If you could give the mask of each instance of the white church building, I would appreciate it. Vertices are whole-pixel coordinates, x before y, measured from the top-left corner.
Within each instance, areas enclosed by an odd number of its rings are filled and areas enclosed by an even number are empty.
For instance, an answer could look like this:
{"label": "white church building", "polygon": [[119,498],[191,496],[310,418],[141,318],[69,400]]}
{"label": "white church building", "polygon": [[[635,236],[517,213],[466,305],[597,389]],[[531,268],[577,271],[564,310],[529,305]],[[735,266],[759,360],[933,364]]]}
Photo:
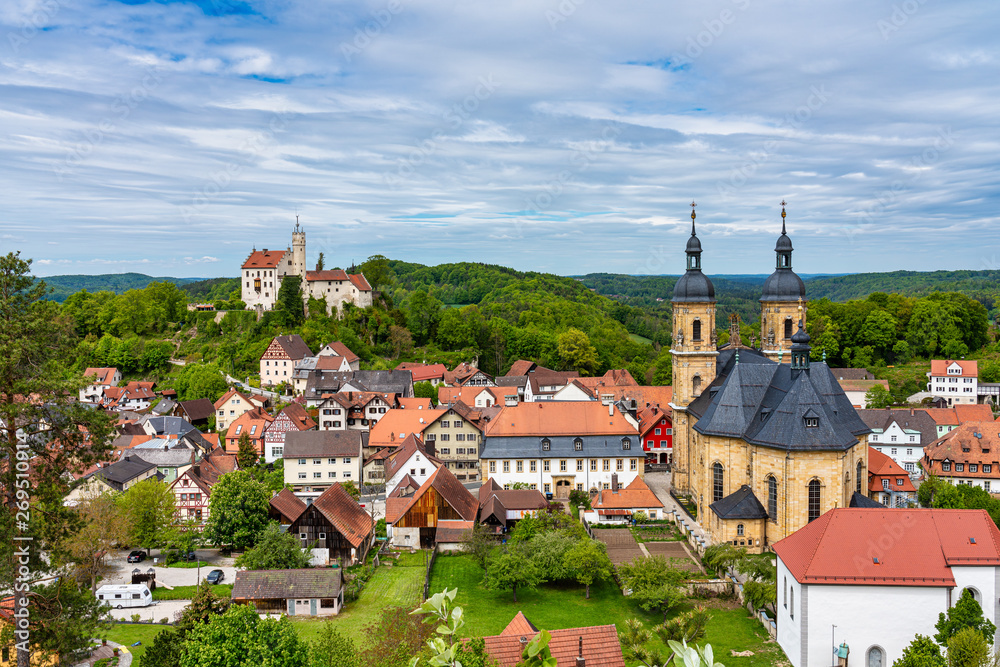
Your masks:
{"label": "white church building", "polygon": [[840,508],[831,510],[773,546],[777,559],[777,639],[793,667],[827,667],[838,663],[834,651],[843,644],[849,651],[849,663],[872,667],[889,667],[918,633],[933,637],[938,614],[955,605],[965,589],[970,589],[989,620],[1000,626],[1000,531],[985,510]]}
{"label": "white church building", "polygon": [[254,250],[241,267],[241,298],[249,310],[255,310],[260,314],[264,311],[273,310],[283,278],[288,275],[300,275],[302,297],[307,306],[309,297],[326,301],[328,314],[340,313],[344,303],[351,303],[359,307],[366,307],[372,304],[372,289],[362,273],[349,274],[342,270],[324,270],[310,271],[306,269],[306,234],[297,221],[292,236],[292,246],[283,250]]}

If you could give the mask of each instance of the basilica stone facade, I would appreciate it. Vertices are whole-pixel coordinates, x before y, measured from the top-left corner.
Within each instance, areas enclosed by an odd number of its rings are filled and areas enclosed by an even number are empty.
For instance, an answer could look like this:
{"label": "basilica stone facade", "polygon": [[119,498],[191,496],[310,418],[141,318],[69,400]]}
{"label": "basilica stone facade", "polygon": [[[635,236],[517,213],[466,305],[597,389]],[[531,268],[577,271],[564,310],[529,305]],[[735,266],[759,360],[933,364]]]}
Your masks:
{"label": "basilica stone facade", "polygon": [[741,343],[738,318],[730,322],[730,342],[720,348],[717,343],[715,290],[701,267],[702,246],[695,230],[695,214],[692,210],[692,232],[686,246],[687,272],[676,282],[673,299],[673,398],[674,430],[673,485],[676,493],[689,495],[698,508],[698,520],[715,542],[728,542],[759,553],[832,508],[849,506],[852,494],[867,485],[867,427],[856,412],[826,364],[810,360],[809,336],[805,331],[806,304],[804,283],[791,269],[792,244],[786,232],[782,207],[782,231],[775,248],[777,268],[764,284],[761,300],[761,343],[759,349]]}

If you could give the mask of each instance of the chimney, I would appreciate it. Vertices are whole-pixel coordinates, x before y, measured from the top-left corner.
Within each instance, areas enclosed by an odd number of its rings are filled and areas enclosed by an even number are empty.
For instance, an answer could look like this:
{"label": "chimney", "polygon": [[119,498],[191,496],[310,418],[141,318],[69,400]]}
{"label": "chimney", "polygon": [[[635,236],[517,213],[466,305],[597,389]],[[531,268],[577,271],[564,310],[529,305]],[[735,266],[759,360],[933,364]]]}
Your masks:
{"label": "chimney", "polygon": [[130,462],[131,460],[131,456],[128,454],[126,454],[124,458],[124,459],[126,462]]}
{"label": "chimney", "polygon": [[583,639],[581,635],[579,638],[579,644],[578,655],[575,660],[575,667],[586,667],[586,662],[582,654],[583,646]]}
{"label": "chimney", "polygon": [[609,417],[613,416],[614,414],[614,406],[613,402],[608,404],[609,412]]}
{"label": "chimney", "polygon": [[612,473],[611,480],[611,489],[613,493],[618,493],[619,487],[617,473]]}

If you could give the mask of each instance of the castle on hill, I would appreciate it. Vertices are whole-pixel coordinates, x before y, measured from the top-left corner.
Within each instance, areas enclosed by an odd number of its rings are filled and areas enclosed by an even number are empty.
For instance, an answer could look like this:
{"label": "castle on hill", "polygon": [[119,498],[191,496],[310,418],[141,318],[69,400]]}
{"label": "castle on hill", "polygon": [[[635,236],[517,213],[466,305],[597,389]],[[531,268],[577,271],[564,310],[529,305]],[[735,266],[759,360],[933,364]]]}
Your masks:
{"label": "castle on hill", "polygon": [[259,316],[265,311],[273,310],[283,279],[291,274],[301,277],[301,292],[304,303],[308,306],[308,299],[313,298],[325,301],[328,314],[340,314],[344,303],[351,303],[359,307],[366,307],[372,305],[372,289],[362,273],[349,274],[342,270],[306,270],[306,234],[297,221],[292,236],[292,246],[284,250],[254,249],[241,268],[241,297],[248,309],[255,310]]}
{"label": "castle on hill", "polygon": [[776,245],[776,268],[762,287],[760,346],[742,344],[737,316],[731,318],[729,343],[719,347],[716,338],[716,302],[713,284],[701,269],[702,246],[695,230],[695,212],[691,211],[692,229],[686,248],[687,270],[676,283],[672,300],[674,339],[671,351],[673,376],[673,485],[675,493],[688,495],[697,506],[698,520],[716,543],[727,542],[758,553],[811,522],[830,509],[849,506],[853,494],[868,488],[867,437],[869,431],[825,362],[812,362],[806,323],[805,283],[792,271],[792,243],[785,230],[785,209],[782,201],[782,230]]}

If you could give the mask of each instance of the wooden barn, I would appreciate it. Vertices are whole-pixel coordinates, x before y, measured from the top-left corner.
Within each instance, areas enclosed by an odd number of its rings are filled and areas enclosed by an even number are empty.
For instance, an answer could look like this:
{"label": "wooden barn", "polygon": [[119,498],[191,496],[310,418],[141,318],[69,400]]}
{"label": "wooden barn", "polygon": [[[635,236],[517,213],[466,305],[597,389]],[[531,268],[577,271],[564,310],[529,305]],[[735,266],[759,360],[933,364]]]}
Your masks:
{"label": "wooden barn", "polygon": [[374,523],[371,517],[343,488],[338,482],[325,491],[294,520],[288,528],[289,532],[299,537],[303,548],[327,550],[327,562],[338,561],[343,567],[363,562],[374,540]]}
{"label": "wooden barn", "polygon": [[417,548],[432,548],[435,542],[437,528],[440,521],[475,521],[479,510],[478,502],[445,466],[441,466],[410,496],[387,498],[386,521],[389,526],[389,537],[393,545]]}

